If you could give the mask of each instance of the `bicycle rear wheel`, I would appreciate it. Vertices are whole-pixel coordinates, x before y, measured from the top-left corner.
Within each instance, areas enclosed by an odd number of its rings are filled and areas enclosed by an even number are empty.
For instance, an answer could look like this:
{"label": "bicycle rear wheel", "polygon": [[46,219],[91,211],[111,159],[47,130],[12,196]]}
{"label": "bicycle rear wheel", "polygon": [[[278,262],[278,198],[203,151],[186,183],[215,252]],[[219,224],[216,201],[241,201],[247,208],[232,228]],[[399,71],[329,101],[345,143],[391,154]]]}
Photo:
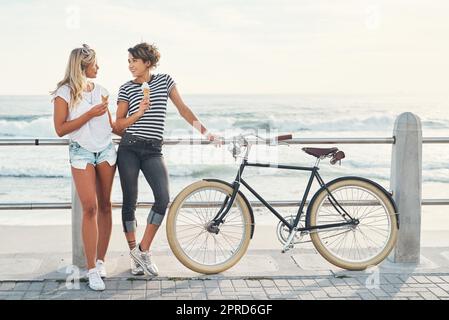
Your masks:
{"label": "bicycle rear wheel", "polygon": [[[328,186],[328,190],[341,207],[354,219],[358,220],[359,224],[327,229],[321,229],[311,232],[310,236],[317,251],[329,262],[339,267],[350,270],[363,270],[371,266],[375,266],[386,258],[395,245],[397,237],[397,222],[394,207],[383,190],[370,180],[352,178],[348,177],[331,182]],[[309,227],[345,222],[348,218],[342,217],[342,211],[325,189],[321,189],[315,197],[307,218]]]}
{"label": "bicycle rear wheel", "polygon": [[214,274],[222,272],[232,267],[239,261],[246,251],[250,242],[252,222],[251,215],[244,199],[238,194],[230,210],[226,216],[223,223],[218,226],[218,233],[212,232],[208,227],[211,221],[222,207],[226,197],[230,198],[232,194],[232,188],[222,183],[202,180],[188,186],[180,192],[173,202],[168,213],[166,229],[169,245],[174,254],[182,264],[193,271],[205,274]]}

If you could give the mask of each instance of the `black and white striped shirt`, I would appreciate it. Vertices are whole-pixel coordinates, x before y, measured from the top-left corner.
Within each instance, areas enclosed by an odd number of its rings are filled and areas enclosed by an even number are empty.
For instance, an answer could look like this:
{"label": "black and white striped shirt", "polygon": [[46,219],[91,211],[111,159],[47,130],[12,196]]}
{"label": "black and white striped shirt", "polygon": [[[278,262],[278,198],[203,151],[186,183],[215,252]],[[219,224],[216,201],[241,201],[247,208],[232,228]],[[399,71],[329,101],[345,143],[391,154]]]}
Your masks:
{"label": "black and white striped shirt", "polygon": [[[175,83],[171,77],[167,74],[157,74],[152,76],[151,80],[148,83],[150,87],[150,107],[139,120],[126,129],[127,133],[149,139],[163,140],[163,136],[166,116],[167,102],[170,92],[175,85]],[[128,103],[128,117],[138,111],[140,102],[143,98],[143,92],[141,88],[141,84],[129,81],[120,87],[118,97],[118,101],[124,101]]]}

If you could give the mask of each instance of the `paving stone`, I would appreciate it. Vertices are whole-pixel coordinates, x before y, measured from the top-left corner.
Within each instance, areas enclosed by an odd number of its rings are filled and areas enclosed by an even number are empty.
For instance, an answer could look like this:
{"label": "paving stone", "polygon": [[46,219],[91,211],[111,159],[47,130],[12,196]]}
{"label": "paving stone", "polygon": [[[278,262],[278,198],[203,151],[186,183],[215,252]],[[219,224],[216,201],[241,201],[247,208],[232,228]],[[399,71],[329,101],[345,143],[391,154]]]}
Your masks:
{"label": "paving stone", "polygon": [[279,295],[281,293],[279,289],[278,288],[274,288],[268,287],[270,288],[264,288],[267,295]]}
{"label": "paving stone", "polygon": [[148,290],[159,290],[161,289],[161,285],[160,281],[148,281],[146,284],[147,291]]}
{"label": "paving stone", "polygon": [[299,294],[298,297],[300,300],[313,300],[315,299],[313,295],[311,294]]}
{"label": "paving stone", "polygon": [[432,283],[436,284],[441,283],[445,283],[445,281],[441,278],[438,276],[426,276]]}
{"label": "paving stone", "polygon": [[277,279],[274,281],[276,285],[278,288],[283,287],[290,287],[290,285],[288,281],[283,279]]}
{"label": "paving stone", "polygon": [[311,293],[314,298],[324,298],[328,297],[327,293],[324,291],[312,291]]}
{"label": "paving stone", "polygon": [[190,287],[189,284],[188,280],[183,280],[181,281],[176,281],[175,283],[176,289],[181,288],[188,288]]}
{"label": "paving stone", "polygon": [[161,294],[160,290],[155,290],[147,289],[146,294],[146,299],[153,298],[155,298],[161,295]]}
{"label": "paving stone", "polygon": [[419,293],[421,297],[423,297],[424,300],[436,300],[440,299],[431,292],[421,292]]}
{"label": "paving stone", "polygon": [[449,293],[444,290],[440,288],[429,288],[429,291],[436,295],[438,297],[449,297]]}
{"label": "paving stone", "polygon": [[316,280],[317,284],[321,287],[331,287],[333,286],[332,282],[328,279],[319,279],[321,280]]}
{"label": "paving stone", "polygon": [[29,288],[30,284],[29,282],[17,282],[13,290],[16,291],[25,291]]}
{"label": "paving stone", "polygon": [[146,290],[147,286],[147,282],[145,281],[132,281],[132,289],[135,290]]}
{"label": "paving stone", "polygon": [[220,280],[218,281],[220,288],[224,289],[222,288],[233,288],[233,285],[231,280]]}
{"label": "paving stone", "polygon": [[0,291],[12,291],[16,285],[16,283],[14,282],[3,282],[0,287]]}
{"label": "paving stone", "polygon": [[259,282],[261,281],[255,280],[246,280],[246,283],[249,288],[261,288],[262,286],[263,285]]}
{"label": "paving stone", "polygon": [[416,292],[404,292],[400,291],[402,292],[398,292],[394,294],[391,295],[394,297],[406,297],[404,298],[411,297],[419,297],[420,295]]}
{"label": "paving stone", "polygon": [[104,281],[106,289],[107,290],[117,290],[118,288],[118,281],[113,281],[108,280]]}
{"label": "paving stone", "polygon": [[303,287],[304,285],[305,284],[301,281],[303,280],[295,279],[288,279],[288,281],[292,287]]}
{"label": "paving stone", "polygon": [[189,284],[191,288],[196,287],[205,287],[204,281],[198,280],[189,280]]}
{"label": "paving stone", "polygon": [[424,276],[413,276],[413,279],[419,283],[429,284],[433,282],[426,277]]}
{"label": "paving stone", "polygon": [[384,275],[386,276],[382,276],[387,279],[389,283],[395,284],[399,284],[404,283],[404,280],[399,277],[395,275]]}
{"label": "paving stone", "polygon": [[237,289],[238,288],[248,288],[248,286],[245,280],[232,280],[232,282],[233,286]]}
{"label": "paving stone", "polygon": [[44,286],[44,282],[32,282],[28,288],[29,291],[42,291],[42,290]]}
{"label": "paving stone", "polygon": [[173,288],[174,290],[175,286],[175,281],[168,281],[164,280],[162,281],[161,282],[161,288],[166,289]]}
{"label": "paving stone", "polygon": [[208,281],[204,281],[204,286],[207,288],[219,288],[219,282],[216,280],[206,280]]}
{"label": "paving stone", "polygon": [[261,283],[263,287],[276,287],[276,286],[273,280],[264,279],[259,281],[261,282]]}
{"label": "paving stone", "polygon": [[118,282],[118,290],[128,290],[132,289],[132,281],[130,281],[122,280]]}
{"label": "paving stone", "polygon": [[447,292],[449,292],[449,284],[438,284],[438,288],[439,287]]}

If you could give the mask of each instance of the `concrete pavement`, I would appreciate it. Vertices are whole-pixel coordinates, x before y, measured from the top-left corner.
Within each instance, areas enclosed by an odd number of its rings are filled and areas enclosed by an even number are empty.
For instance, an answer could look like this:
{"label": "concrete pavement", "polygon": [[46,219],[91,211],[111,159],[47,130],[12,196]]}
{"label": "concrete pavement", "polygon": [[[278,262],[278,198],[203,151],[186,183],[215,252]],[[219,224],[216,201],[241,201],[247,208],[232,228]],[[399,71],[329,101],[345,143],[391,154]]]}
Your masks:
{"label": "concrete pavement", "polygon": [[[285,254],[281,254],[281,246],[276,240],[273,227],[259,225],[248,251],[239,263],[232,268],[220,274],[208,276],[193,272],[182,265],[170,251],[163,231],[157,234],[153,248],[153,259],[159,266],[160,276],[152,279],[132,276],[129,272],[129,255],[119,226],[114,226],[113,236],[106,263],[108,273],[107,288],[102,294],[88,289],[85,280],[75,281],[80,288],[70,288],[71,280],[84,276],[82,271],[71,266],[70,239],[70,226],[38,227],[1,227],[0,240],[0,299],[205,299],[419,299],[447,299],[449,295],[449,246],[422,246],[421,251],[421,263],[417,265],[395,264],[388,258],[378,267],[359,272],[346,271],[331,265],[318,254],[310,243],[302,244]],[[439,245],[446,245],[444,234],[436,235],[433,231],[432,235],[440,239]],[[438,244],[432,239],[424,235],[424,244]]]}

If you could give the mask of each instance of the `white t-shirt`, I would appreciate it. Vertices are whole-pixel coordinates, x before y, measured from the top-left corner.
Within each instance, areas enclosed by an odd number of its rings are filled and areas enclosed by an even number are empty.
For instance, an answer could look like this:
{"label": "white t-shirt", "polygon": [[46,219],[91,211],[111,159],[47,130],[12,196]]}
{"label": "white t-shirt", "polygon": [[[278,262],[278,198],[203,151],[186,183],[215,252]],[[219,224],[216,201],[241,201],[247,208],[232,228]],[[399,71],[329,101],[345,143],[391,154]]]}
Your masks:
{"label": "white t-shirt", "polygon": [[[99,152],[105,149],[112,142],[112,129],[110,125],[107,111],[104,115],[92,118],[80,128],[68,134],[70,138],[84,148],[92,152]],[[101,97],[102,89],[104,90],[100,85],[96,84],[91,92],[83,92],[83,99],[69,112],[68,121],[76,119],[88,111],[94,106],[100,104],[102,101]],[[70,89],[68,85],[64,85],[58,89],[54,96],[63,98],[69,105],[70,101]]]}

